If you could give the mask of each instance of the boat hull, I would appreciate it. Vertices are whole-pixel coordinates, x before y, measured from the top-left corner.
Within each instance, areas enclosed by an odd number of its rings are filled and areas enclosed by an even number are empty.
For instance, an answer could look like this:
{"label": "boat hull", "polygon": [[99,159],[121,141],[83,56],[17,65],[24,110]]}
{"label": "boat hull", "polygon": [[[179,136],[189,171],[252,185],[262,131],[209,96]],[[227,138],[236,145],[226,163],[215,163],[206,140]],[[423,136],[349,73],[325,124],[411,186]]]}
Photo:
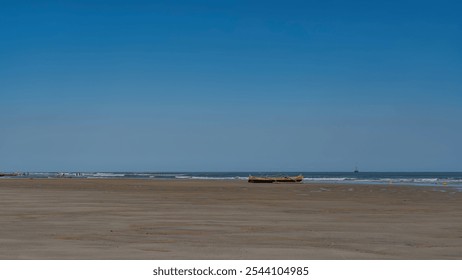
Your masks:
{"label": "boat hull", "polygon": [[301,175],[297,176],[291,177],[288,176],[284,177],[261,177],[249,176],[248,182],[251,183],[279,183],[277,182],[286,183],[298,183],[302,181],[303,180],[303,176]]}
{"label": "boat hull", "polygon": [[17,176],[20,174],[14,173],[0,173],[0,177],[8,177]]}

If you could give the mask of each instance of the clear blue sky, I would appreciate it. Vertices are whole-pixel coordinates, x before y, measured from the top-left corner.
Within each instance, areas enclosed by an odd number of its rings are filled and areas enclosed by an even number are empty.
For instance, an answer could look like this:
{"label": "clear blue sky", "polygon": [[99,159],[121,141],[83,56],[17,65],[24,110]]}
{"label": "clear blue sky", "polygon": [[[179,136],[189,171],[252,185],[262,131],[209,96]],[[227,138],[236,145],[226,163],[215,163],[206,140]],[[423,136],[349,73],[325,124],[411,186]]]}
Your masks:
{"label": "clear blue sky", "polygon": [[0,18],[0,170],[43,171],[296,171],[351,171],[357,163],[362,171],[462,171],[462,4],[458,1],[97,1],[1,1]]}

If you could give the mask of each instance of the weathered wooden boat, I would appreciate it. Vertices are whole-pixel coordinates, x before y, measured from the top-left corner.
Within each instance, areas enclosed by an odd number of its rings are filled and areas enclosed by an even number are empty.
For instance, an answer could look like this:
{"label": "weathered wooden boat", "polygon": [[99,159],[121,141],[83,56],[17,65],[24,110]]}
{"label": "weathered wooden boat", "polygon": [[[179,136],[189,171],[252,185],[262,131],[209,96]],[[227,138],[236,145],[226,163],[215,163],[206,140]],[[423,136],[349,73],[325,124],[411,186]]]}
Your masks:
{"label": "weathered wooden boat", "polygon": [[274,183],[278,182],[293,183],[297,183],[302,181],[303,179],[303,175],[300,175],[296,176],[292,176],[272,177],[265,177],[249,176],[248,181],[250,183]]}
{"label": "weathered wooden boat", "polygon": [[5,176],[9,177],[13,176],[17,176],[20,174],[18,173],[0,173],[0,177],[4,177]]}

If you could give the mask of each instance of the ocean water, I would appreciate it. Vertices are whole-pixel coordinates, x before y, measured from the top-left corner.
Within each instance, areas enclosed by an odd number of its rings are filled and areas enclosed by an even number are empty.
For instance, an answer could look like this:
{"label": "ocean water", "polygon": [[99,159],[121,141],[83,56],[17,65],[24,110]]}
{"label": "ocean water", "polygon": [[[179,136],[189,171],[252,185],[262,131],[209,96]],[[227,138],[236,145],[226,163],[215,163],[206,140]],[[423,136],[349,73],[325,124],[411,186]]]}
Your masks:
{"label": "ocean water", "polygon": [[349,172],[66,172],[62,173],[58,172],[28,172],[18,177],[33,178],[55,178],[59,177],[100,178],[120,178],[157,179],[186,180],[184,179],[221,180],[247,180],[249,175],[260,176],[295,176],[301,174],[304,176],[303,183],[331,183],[354,184],[386,184],[405,185],[434,186],[443,185],[456,187],[462,189],[462,172],[361,172],[357,173]]}

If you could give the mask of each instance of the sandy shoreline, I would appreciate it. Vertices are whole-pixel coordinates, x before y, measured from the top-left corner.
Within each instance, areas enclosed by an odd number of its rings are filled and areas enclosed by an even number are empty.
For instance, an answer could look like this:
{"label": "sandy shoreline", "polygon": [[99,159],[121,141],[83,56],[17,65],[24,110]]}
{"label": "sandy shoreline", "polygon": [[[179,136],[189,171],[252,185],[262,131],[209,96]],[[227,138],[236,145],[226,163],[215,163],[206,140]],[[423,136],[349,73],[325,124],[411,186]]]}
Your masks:
{"label": "sandy shoreline", "polygon": [[422,187],[314,184],[251,184],[241,181],[156,180],[101,179],[1,179],[0,184],[0,259],[462,259],[462,193],[449,188],[439,187]]}

